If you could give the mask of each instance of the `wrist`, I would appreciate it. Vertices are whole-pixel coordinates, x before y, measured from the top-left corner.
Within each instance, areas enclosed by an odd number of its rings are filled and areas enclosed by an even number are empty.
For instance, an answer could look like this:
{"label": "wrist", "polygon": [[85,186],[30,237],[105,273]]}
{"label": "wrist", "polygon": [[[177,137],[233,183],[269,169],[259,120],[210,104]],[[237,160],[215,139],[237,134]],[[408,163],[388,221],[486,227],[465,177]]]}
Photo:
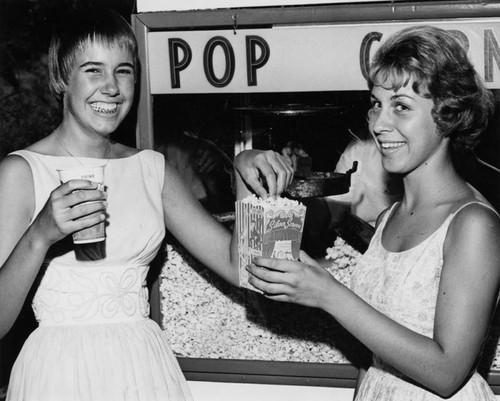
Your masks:
{"label": "wrist", "polygon": [[338,316],[339,309],[345,305],[345,297],[350,293],[350,289],[343,284],[337,280],[333,276],[325,283],[327,283],[319,298],[319,308],[328,313],[334,317]]}
{"label": "wrist", "polygon": [[235,172],[234,180],[236,199],[239,200],[244,198],[252,194],[253,193],[246,184],[237,170]]}
{"label": "wrist", "polygon": [[43,229],[39,229],[35,220],[28,228],[25,234],[28,243],[30,248],[35,252],[47,252],[50,247],[57,241],[52,240]]}

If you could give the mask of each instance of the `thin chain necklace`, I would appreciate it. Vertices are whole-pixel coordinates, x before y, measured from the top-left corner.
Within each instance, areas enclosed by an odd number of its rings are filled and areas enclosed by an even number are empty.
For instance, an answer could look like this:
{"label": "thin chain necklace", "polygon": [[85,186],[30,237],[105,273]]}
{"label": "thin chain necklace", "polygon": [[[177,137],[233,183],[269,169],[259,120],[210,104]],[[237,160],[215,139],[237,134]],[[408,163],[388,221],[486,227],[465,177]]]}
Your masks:
{"label": "thin chain necklace", "polygon": [[[67,153],[79,163],[82,167],[86,167],[84,163],[77,157],[70,152],[60,139],[58,134],[55,134],[55,136],[56,140],[65,152]],[[109,163],[111,156],[111,144],[109,141],[108,146],[107,155],[107,159],[104,165],[104,168]]]}

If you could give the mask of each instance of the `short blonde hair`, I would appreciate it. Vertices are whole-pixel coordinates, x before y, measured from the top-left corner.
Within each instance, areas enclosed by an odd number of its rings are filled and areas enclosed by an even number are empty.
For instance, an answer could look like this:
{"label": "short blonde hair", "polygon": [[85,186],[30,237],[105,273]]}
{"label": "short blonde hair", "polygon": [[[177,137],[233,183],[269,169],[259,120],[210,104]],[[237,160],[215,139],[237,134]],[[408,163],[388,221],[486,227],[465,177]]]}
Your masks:
{"label": "short blonde hair", "polygon": [[84,10],[76,10],[70,15],[65,15],[63,20],[56,26],[50,43],[48,59],[49,71],[49,82],[51,90],[60,102],[63,96],[65,85],[67,85],[72,71],[77,54],[83,51],[91,43],[100,43],[110,46],[118,46],[128,49],[134,57],[134,67],[138,68],[137,44],[134,34],[129,24],[123,17],[113,10],[97,10],[88,9]]}

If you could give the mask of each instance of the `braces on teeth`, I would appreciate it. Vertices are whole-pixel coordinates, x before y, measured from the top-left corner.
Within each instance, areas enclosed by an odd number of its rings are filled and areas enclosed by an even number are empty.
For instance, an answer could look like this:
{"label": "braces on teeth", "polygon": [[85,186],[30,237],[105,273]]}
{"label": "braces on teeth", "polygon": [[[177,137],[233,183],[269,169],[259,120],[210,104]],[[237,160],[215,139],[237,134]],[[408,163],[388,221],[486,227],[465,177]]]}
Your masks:
{"label": "braces on teeth", "polygon": [[94,111],[105,113],[111,113],[117,110],[117,106],[116,104],[110,105],[105,105],[99,104],[101,105],[93,104],[91,106]]}

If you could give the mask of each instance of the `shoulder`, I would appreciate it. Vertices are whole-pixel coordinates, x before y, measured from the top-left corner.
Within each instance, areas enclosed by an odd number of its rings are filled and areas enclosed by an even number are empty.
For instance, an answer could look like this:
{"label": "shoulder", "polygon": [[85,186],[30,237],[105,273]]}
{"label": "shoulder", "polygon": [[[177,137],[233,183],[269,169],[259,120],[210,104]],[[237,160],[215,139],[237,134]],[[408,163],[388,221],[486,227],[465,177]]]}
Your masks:
{"label": "shoulder", "polygon": [[113,153],[115,158],[120,159],[127,159],[131,157],[138,156],[140,164],[153,164],[156,168],[160,168],[163,172],[164,168],[164,155],[159,152],[155,150],[149,149],[139,149],[121,144],[117,143],[113,143]]}
{"label": "shoulder", "polygon": [[348,144],[344,150],[342,154],[346,157],[359,158],[360,156],[366,152],[366,150],[370,148],[371,146],[370,142],[373,142],[369,139],[364,139],[360,140],[356,139],[352,139]]}
{"label": "shoulder", "polygon": [[112,151],[115,157],[118,158],[125,158],[136,155],[137,153],[141,152],[141,150],[136,148],[124,145],[116,142],[112,144]]}
{"label": "shoulder", "polygon": [[497,228],[500,227],[500,217],[493,207],[487,203],[482,201],[473,201],[461,204],[453,214],[453,218],[450,224],[450,228],[461,229],[468,227],[472,227],[476,226],[481,227],[485,226],[493,228]]}
{"label": "shoulder", "polygon": [[161,153],[155,150],[149,149],[139,150],[139,157],[140,157],[148,163],[152,164],[158,169],[164,172],[166,168],[166,161],[165,156]]}
{"label": "shoulder", "polygon": [[500,218],[493,208],[482,202],[474,201],[461,205],[454,213],[447,232],[444,250],[454,252],[464,252],[468,253],[473,252],[484,257],[489,257],[500,258],[500,248],[498,245],[500,242]]}
{"label": "shoulder", "polygon": [[66,156],[67,154],[62,150],[60,145],[57,140],[55,135],[52,131],[52,133],[44,137],[25,148],[26,150],[43,155],[58,156]]}
{"label": "shoulder", "polygon": [[0,162],[0,182],[12,180],[17,183],[21,182],[25,182],[26,178],[32,178],[31,168],[28,162],[25,158],[20,155],[16,154],[11,154],[3,158]]}
{"label": "shoulder", "polygon": [[113,153],[114,157],[118,159],[123,158],[127,158],[132,157],[138,155],[140,158],[149,160],[150,159],[164,159],[163,154],[155,150],[151,149],[140,149],[133,147],[128,146],[118,143],[113,143]]}
{"label": "shoulder", "polygon": [[28,222],[34,211],[35,206],[34,203],[35,195],[33,174],[30,166],[27,160],[21,156],[17,155],[8,155],[0,161],[0,204],[12,215],[16,214],[16,210],[20,211],[25,214]]}

